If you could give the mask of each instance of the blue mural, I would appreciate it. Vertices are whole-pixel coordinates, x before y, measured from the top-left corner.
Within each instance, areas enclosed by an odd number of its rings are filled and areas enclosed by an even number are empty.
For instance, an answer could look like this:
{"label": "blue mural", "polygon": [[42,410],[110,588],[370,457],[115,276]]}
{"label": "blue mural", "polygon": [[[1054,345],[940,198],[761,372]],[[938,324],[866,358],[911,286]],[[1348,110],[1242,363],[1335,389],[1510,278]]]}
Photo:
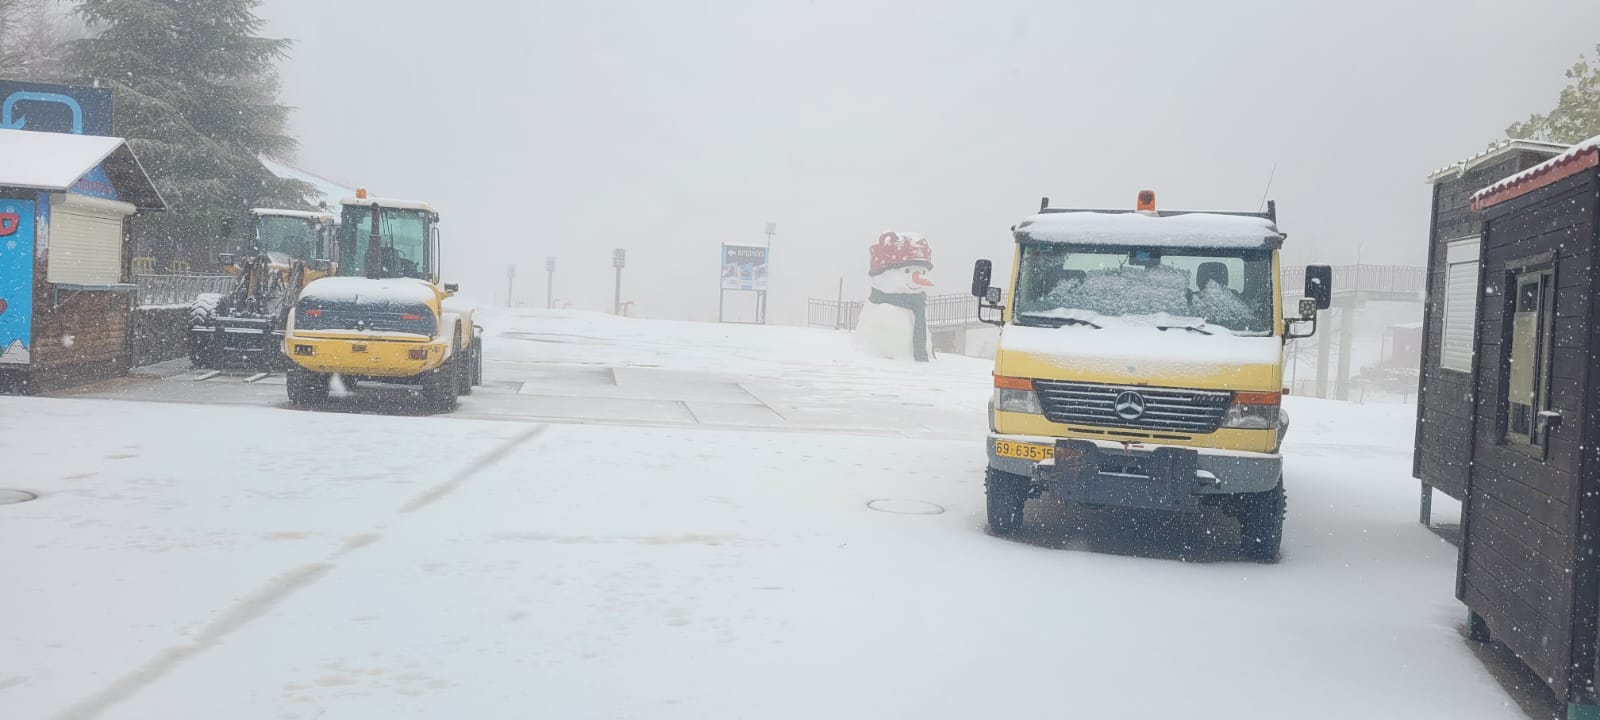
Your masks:
{"label": "blue mural", "polygon": [[35,203],[31,201],[0,198],[0,364],[27,364],[30,358],[34,257]]}

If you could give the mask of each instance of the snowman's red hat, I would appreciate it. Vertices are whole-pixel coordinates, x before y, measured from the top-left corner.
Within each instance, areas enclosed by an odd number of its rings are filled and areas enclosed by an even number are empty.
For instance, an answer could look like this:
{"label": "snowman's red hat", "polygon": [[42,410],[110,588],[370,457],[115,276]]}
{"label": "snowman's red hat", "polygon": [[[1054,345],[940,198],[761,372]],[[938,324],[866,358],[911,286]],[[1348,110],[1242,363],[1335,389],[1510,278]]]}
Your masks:
{"label": "snowman's red hat", "polygon": [[926,240],[920,235],[909,233],[902,234],[890,231],[882,234],[875,245],[869,249],[871,265],[868,275],[876,275],[891,269],[909,265],[920,265],[931,269],[933,265],[931,250]]}

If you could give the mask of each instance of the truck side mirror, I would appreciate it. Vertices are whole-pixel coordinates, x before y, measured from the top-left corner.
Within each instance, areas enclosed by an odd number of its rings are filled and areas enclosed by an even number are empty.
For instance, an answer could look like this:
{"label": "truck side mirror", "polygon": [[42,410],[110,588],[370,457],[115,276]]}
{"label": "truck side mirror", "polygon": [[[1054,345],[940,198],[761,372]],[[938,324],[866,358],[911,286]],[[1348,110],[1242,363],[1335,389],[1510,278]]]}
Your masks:
{"label": "truck side mirror", "polygon": [[992,262],[987,259],[978,259],[975,264],[973,274],[971,292],[973,296],[987,299],[992,275]]}
{"label": "truck side mirror", "polygon": [[459,283],[444,283],[443,286],[444,290],[449,293],[455,293],[459,291]]}
{"label": "truck side mirror", "polygon": [[1306,298],[1314,299],[1317,303],[1317,310],[1326,310],[1333,302],[1333,267],[1327,266],[1306,266]]}
{"label": "truck side mirror", "polygon": [[1327,265],[1307,265],[1305,273],[1304,297],[1315,301],[1317,309],[1327,309],[1331,306],[1332,283],[1332,268]]}

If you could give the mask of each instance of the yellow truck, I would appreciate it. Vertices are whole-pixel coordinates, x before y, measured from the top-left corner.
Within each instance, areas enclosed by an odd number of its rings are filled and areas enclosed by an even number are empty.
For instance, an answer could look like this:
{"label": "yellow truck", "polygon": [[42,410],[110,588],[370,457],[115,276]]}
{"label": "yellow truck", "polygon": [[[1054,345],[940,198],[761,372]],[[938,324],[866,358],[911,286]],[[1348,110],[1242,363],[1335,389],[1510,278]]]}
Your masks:
{"label": "yellow truck", "polygon": [[988,521],[992,532],[1003,537],[1019,531],[1026,501],[1048,494],[1071,503],[1190,512],[1213,506],[1239,520],[1242,551],[1253,559],[1272,561],[1278,558],[1286,503],[1279,449],[1289,422],[1282,408],[1285,341],[1314,333],[1316,311],[1330,306],[1332,273],[1328,266],[1308,266],[1304,291],[1294,316],[1286,316],[1280,278],[1280,249],[1286,235],[1278,230],[1274,203],[1263,213],[1157,211],[1153,192],[1143,191],[1133,210],[1076,210],[1051,208],[1046,197],[1037,212],[1013,228],[1016,247],[1009,299],[991,283],[992,262],[976,262],[972,291],[980,300],[979,318],[1002,327],[995,358],[986,483]]}
{"label": "yellow truck", "polygon": [[482,382],[482,329],[475,325],[475,309],[455,299],[456,284],[440,282],[440,237],[437,212],[425,203],[371,198],[360,189],[356,198],[343,200],[337,276],[311,282],[300,293],[291,313],[282,350],[292,362],[287,381],[289,401],[297,405],[314,405],[327,401],[332,377],[337,374],[348,389],[366,381],[418,385],[426,408],[443,413],[455,409],[459,398]]}

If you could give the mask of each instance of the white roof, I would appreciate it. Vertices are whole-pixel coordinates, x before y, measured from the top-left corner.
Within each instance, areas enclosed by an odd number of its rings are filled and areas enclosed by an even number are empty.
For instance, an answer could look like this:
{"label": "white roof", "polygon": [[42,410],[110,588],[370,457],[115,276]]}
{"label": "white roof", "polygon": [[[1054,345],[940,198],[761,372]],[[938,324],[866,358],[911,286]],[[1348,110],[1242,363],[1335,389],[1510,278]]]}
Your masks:
{"label": "white roof", "polygon": [[0,185],[54,191],[65,191],[124,144],[123,138],[11,130],[0,130]]}
{"label": "white roof", "polygon": [[1564,151],[1569,147],[1564,144],[1533,140],[1514,139],[1502,141],[1467,159],[1439,169],[1428,176],[1427,183],[1433,184],[1446,179],[1454,179],[1480,166],[1494,161],[1510,153],[1520,151],[1532,151],[1552,155]]}
{"label": "white roof", "polygon": [[271,208],[254,208],[249,212],[258,216],[270,216],[291,217],[333,223],[337,220],[333,215],[325,212],[305,211]]}
{"label": "white roof", "polygon": [[339,202],[344,205],[366,206],[376,204],[386,208],[409,209],[420,210],[437,213],[431,206],[423,202],[402,200],[386,198],[360,198],[346,197]]}
{"label": "white roof", "polygon": [[1200,213],[1186,213],[1161,216],[1134,212],[1069,211],[1043,213],[1030,216],[1015,228],[1017,239],[1087,245],[1204,248],[1257,248],[1274,246],[1285,238],[1272,221],[1262,217]]}
{"label": "white roof", "polygon": [[305,182],[314,187],[317,196],[311,199],[313,204],[320,202],[325,203],[329,209],[336,209],[340,203],[341,198],[353,196],[356,190],[310,172],[267,157],[263,156],[258,159],[266,169],[277,177]]}
{"label": "white roof", "polygon": [[1600,148],[1600,136],[1596,136],[1571,146],[1563,153],[1518,173],[1502,179],[1476,192],[1471,198],[1475,201],[1544,173],[1556,167],[1570,162],[1580,154]]}

